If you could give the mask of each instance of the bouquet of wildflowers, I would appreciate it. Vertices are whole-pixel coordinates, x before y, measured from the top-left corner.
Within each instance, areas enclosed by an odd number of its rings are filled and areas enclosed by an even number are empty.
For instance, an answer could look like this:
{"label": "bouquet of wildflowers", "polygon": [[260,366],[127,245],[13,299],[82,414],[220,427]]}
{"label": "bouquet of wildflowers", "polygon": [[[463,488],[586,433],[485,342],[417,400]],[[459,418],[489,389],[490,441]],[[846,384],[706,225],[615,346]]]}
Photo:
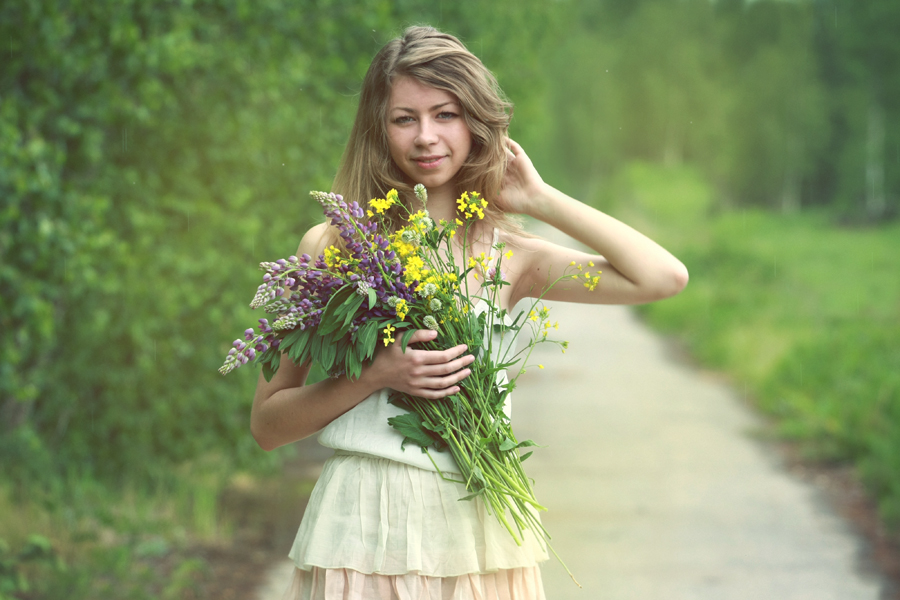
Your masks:
{"label": "bouquet of wildflowers", "polygon": [[[513,319],[498,305],[499,290],[506,285],[502,262],[513,255],[498,244],[496,260],[483,254],[467,255],[469,226],[484,215],[485,200],[476,193],[464,193],[458,200],[458,219],[435,224],[425,210],[402,214],[404,227],[390,232],[384,219],[389,211],[406,211],[393,189],[383,199],[373,199],[367,211],[335,194],[312,193],[340,234],[344,247],[329,246],[316,260],[306,255],[260,264],[265,274],[251,305],[275,316],[273,322],[260,318],[257,330],[247,328],[243,340],[236,340],[220,370],[223,374],[251,361],[260,362],[267,380],[276,372],[282,352],[298,364],[316,361],[332,376],[359,377],[363,365],[372,359],[378,346],[393,343],[399,336],[403,350],[416,329],[437,330],[438,336],[423,348],[438,350],[465,344],[478,359],[470,365],[471,374],[459,383],[461,392],[440,400],[426,400],[394,391],[391,401],[409,412],[388,421],[410,443],[418,444],[425,451],[451,452],[472,499],[480,496],[489,511],[502,523],[519,545],[527,528],[545,541],[550,538],[534,512],[546,509],[538,503],[521,464],[532,452],[520,455],[520,449],[535,445],[532,440],[518,441],[502,408],[519,375],[523,374],[534,346],[544,343],[559,344],[564,352],[568,343],[550,339],[549,309],[538,299]],[[547,289],[562,280],[578,278],[589,290],[598,284],[599,272],[593,275],[573,263],[571,271],[548,283]],[[450,246],[456,236],[461,235],[462,261],[458,263]],[[530,333],[527,343],[517,351],[516,337],[523,331]],[[426,188],[418,184],[414,191],[424,205],[427,201]],[[481,287],[470,291],[467,278],[471,271]],[[486,303],[486,310],[477,310],[478,303]]]}

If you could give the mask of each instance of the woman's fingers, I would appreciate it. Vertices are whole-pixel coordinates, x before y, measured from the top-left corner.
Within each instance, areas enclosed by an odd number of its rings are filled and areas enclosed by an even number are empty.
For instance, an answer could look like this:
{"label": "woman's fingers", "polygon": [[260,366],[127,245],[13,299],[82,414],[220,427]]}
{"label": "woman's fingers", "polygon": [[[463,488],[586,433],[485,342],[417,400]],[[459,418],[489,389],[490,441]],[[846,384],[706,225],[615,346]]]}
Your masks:
{"label": "woman's fingers", "polygon": [[[399,340],[392,344],[392,350],[398,354],[398,359],[407,364],[404,369],[406,382],[398,381],[395,388],[428,399],[439,399],[459,392],[458,383],[472,372],[467,368],[474,360],[474,356],[466,354],[467,346],[463,344],[439,351],[407,347],[406,353],[400,353]],[[436,337],[436,332],[429,330],[418,330],[410,337],[409,344],[431,341]]]}
{"label": "woman's fingers", "polygon": [[[426,329],[420,329],[415,331],[411,337],[408,342],[409,344],[420,343],[430,341],[435,339],[437,335],[437,332],[432,330]],[[398,340],[395,344],[399,344]]]}
{"label": "woman's fingers", "polygon": [[[463,355],[451,360],[441,360],[437,362],[433,362],[423,363],[418,370],[419,374],[425,376],[445,376],[456,372],[470,365],[474,360],[474,356],[470,355]],[[424,360],[429,360],[435,358],[432,352],[428,352],[428,357]]]}

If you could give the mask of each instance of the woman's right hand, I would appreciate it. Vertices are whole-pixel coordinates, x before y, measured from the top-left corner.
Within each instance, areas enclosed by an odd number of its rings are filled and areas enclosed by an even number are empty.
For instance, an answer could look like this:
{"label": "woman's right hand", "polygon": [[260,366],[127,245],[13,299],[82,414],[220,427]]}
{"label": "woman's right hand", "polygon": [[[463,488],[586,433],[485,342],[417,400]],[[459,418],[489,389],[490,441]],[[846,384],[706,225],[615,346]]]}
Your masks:
{"label": "woman's right hand", "polygon": [[442,351],[418,349],[414,345],[434,340],[437,335],[435,331],[425,329],[416,331],[411,337],[404,353],[399,339],[376,352],[374,361],[366,370],[364,377],[371,378],[377,387],[385,387],[414,396],[430,399],[439,399],[457,393],[460,389],[457,384],[471,373],[467,367],[475,360],[471,354],[462,355],[467,349],[467,345],[459,345]]}

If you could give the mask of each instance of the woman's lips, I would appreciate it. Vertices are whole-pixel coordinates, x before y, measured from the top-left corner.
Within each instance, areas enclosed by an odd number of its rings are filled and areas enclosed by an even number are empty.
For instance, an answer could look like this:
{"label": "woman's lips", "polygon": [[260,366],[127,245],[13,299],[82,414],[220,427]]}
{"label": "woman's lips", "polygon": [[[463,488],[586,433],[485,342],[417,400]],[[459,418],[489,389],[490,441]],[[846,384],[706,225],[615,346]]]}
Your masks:
{"label": "woman's lips", "polygon": [[447,156],[427,156],[423,157],[419,157],[412,160],[423,169],[430,169],[438,167],[444,160]]}

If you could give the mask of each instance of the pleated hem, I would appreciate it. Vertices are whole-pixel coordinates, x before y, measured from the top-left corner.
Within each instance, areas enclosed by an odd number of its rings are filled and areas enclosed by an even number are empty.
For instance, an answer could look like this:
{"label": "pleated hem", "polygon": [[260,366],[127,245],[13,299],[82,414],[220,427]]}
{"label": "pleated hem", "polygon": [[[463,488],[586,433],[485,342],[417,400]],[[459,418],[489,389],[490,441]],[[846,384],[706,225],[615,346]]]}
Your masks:
{"label": "pleated hem", "polygon": [[310,570],[295,569],[293,577],[281,600],[546,600],[543,588],[540,567],[533,566],[498,571],[486,574],[476,573],[450,577],[434,577],[410,573],[399,575],[365,574],[351,569],[322,569],[315,567]]}

